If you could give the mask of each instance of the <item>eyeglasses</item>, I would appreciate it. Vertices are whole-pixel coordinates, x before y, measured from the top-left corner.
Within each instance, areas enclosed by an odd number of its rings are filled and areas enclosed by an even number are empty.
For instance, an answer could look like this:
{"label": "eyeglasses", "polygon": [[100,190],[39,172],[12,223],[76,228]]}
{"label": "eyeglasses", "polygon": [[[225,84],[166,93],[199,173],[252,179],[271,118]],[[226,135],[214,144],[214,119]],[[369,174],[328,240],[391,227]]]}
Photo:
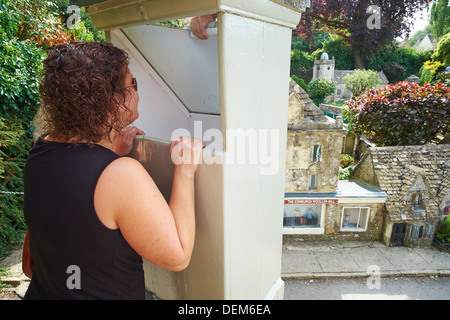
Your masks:
{"label": "eyeglasses", "polygon": [[131,87],[135,87],[136,92],[138,90],[138,86],[137,79],[135,78],[132,79],[132,84],[131,84],[127,86],[124,87],[126,88]]}

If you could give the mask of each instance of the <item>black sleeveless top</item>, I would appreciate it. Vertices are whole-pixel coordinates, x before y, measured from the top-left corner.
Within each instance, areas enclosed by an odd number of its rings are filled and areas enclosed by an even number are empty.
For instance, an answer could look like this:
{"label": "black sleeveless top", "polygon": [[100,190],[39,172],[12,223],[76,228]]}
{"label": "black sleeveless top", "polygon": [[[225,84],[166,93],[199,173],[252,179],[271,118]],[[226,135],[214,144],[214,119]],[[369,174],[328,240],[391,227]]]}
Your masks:
{"label": "black sleeveless top", "polygon": [[24,208],[25,221],[30,232],[30,249],[33,262],[33,275],[25,299],[144,299],[145,293],[142,259],[127,243],[119,230],[108,229],[99,219],[94,208],[94,193],[98,179],[105,168],[113,161],[120,157],[113,152],[99,145],[80,144],[76,146],[66,143],[49,142],[39,139],[29,153],[24,172],[24,185],[25,189]]}

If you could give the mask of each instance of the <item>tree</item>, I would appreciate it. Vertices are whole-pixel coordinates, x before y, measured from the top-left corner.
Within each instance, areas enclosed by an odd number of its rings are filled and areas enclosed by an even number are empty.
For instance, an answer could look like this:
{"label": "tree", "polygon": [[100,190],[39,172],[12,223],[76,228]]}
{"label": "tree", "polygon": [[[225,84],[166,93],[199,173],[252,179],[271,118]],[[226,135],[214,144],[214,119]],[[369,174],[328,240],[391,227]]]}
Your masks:
{"label": "tree", "polygon": [[442,38],[439,42],[436,49],[431,57],[434,62],[438,61],[442,62],[442,63],[444,67],[448,67],[450,64],[450,32],[443,37]]}
{"label": "tree", "polygon": [[306,34],[307,39],[312,39],[311,35],[313,28],[327,26],[336,34],[342,37],[343,41],[351,46],[356,69],[364,69],[367,58],[378,51],[378,49],[387,44],[392,42],[395,38],[409,32],[411,24],[408,22],[408,18],[412,18],[413,14],[417,11],[424,8],[431,0],[312,0],[312,10],[303,14],[302,19],[297,28],[298,34]]}
{"label": "tree", "polygon": [[447,33],[450,32],[450,11],[449,0],[438,0],[433,3],[430,12],[430,29],[432,33],[435,38],[440,38]]}

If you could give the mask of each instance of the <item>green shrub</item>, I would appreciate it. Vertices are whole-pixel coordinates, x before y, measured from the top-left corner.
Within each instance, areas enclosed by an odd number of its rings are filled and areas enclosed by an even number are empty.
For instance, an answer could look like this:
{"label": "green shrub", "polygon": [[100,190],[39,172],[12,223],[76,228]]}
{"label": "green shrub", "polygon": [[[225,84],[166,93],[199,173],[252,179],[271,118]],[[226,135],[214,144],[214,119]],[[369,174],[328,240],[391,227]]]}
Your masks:
{"label": "green shrub", "polygon": [[346,154],[342,154],[340,159],[339,178],[339,180],[344,180],[349,179],[350,175],[354,168],[354,158],[351,156]]}
{"label": "green shrub", "polygon": [[450,243],[450,219],[447,217],[445,221],[441,224],[439,226],[436,233],[436,238],[443,243]]}
{"label": "green shrub", "polygon": [[6,254],[7,245],[13,242],[20,240],[23,233],[26,229],[22,210],[23,206],[23,170],[28,152],[31,145],[31,139],[28,139],[21,120],[15,118],[8,120],[0,118],[0,258]]}
{"label": "green shrub", "polygon": [[394,64],[402,66],[405,70],[404,76],[395,80],[403,81],[408,77],[412,75],[418,75],[421,68],[424,62],[430,59],[432,52],[428,51],[421,50],[413,48],[405,48],[403,47],[399,48],[392,46],[384,46],[378,53],[372,57],[370,62],[366,65],[366,69],[378,70],[382,70],[386,64]]}
{"label": "green shrub", "polygon": [[437,81],[437,77],[440,73],[444,71],[446,67],[450,65],[450,33],[448,33],[440,40],[435,51],[431,57],[431,60],[426,61],[423,65],[420,71],[419,75],[421,80],[420,84],[433,83]]}
{"label": "green shrub", "polygon": [[417,83],[401,82],[395,85],[391,85],[378,89],[371,89],[357,99],[346,101],[348,108],[344,114],[350,122],[349,126],[357,135],[364,134],[379,146],[418,145],[430,142],[440,142],[438,136],[446,136],[450,128],[450,89],[443,84],[439,83],[432,85],[419,86]]}
{"label": "green shrub", "polygon": [[307,92],[308,92],[308,86],[304,80],[300,78],[299,79],[296,75],[292,75],[292,77],[291,78],[302,88]]}
{"label": "green shrub", "polygon": [[420,71],[419,76],[421,80],[420,79],[420,84],[423,85],[426,83],[430,84],[436,82],[436,77],[439,72],[444,69],[444,68],[441,62],[439,61],[431,62],[433,61],[426,61]]}
{"label": "green shrub", "polygon": [[331,95],[335,92],[336,88],[334,83],[325,79],[319,78],[308,84],[308,90],[311,100],[317,105],[321,104],[319,103],[324,103],[326,97]]}
{"label": "green shrub", "polygon": [[0,116],[5,117],[15,117],[24,119],[26,123],[30,123],[36,112],[39,104],[39,85],[42,68],[42,63],[46,55],[44,50],[40,48],[33,42],[29,40],[19,41],[15,39],[8,39],[0,28],[0,65],[2,72],[0,72]]}
{"label": "green shrub", "polygon": [[355,70],[355,72],[344,77],[343,78],[346,88],[352,92],[354,98],[356,98],[365,92],[369,89],[374,87],[382,83],[382,80],[378,76],[378,72],[371,70]]}
{"label": "green shrub", "polygon": [[450,65],[450,32],[445,35],[442,38],[439,42],[436,49],[431,57],[433,61],[440,61],[446,67]]}
{"label": "green shrub", "polygon": [[339,168],[339,175],[338,179],[341,180],[345,180],[349,179],[350,175],[352,172],[354,168],[354,166],[348,166],[350,167],[343,168]]}
{"label": "green shrub", "polygon": [[293,50],[291,53],[291,59],[290,72],[291,76],[294,75],[300,78],[305,80],[305,82],[309,82],[311,80],[313,73],[314,58],[308,53],[303,51]]}
{"label": "green shrub", "polygon": [[354,164],[354,158],[351,156],[347,154],[342,154],[344,155],[341,155],[340,163],[340,167],[342,168],[346,168]]}

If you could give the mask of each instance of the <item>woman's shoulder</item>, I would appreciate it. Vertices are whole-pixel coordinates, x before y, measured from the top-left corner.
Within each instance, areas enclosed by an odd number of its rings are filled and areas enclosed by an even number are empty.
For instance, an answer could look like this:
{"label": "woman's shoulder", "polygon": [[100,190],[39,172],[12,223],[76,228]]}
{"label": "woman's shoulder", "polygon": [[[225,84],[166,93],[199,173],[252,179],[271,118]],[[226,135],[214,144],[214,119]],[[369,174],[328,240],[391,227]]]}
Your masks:
{"label": "woman's shoulder", "polygon": [[124,157],[120,157],[110,163],[105,169],[104,173],[114,176],[124,176],[125,178],[135,174],[142,174],[143,172],[147,173],[145,169],[143,168],[142,164],[135,159],[126,156]]}

